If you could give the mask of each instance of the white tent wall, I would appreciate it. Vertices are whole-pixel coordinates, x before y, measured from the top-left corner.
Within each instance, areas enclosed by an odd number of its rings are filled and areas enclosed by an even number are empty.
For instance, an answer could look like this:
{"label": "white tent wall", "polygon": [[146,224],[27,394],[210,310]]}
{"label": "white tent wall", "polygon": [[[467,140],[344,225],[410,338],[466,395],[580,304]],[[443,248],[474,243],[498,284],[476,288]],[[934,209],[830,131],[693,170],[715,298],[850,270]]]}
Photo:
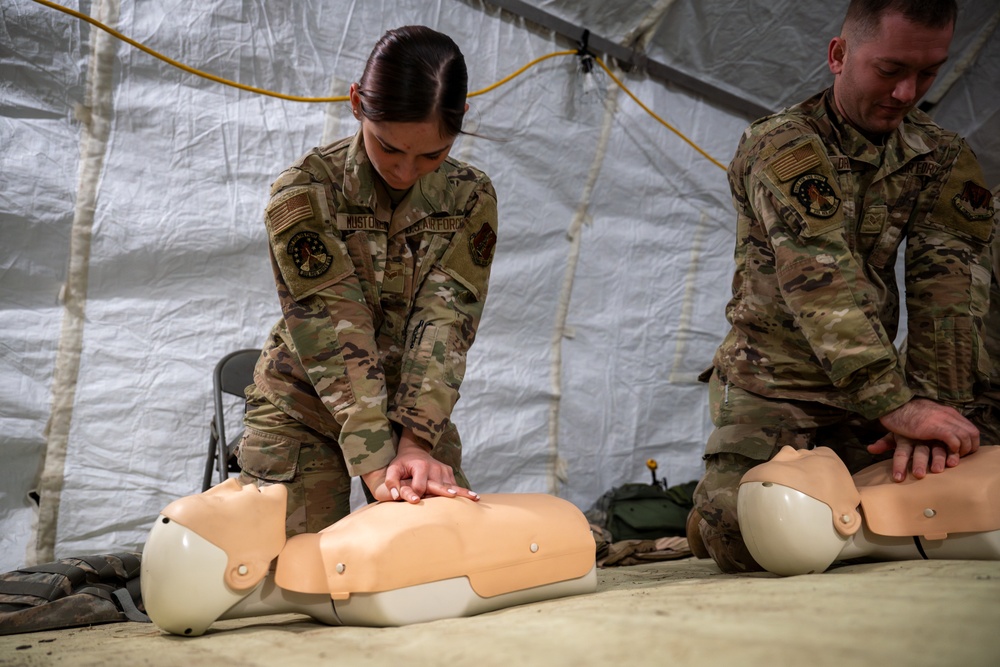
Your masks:
{"label": "white tent wall", "polygon": [[0,97],[0,171],[2,175],[0,251],[0,416],[0,558],[3,565],[23,564],[25,548],[31,535],[34,503],[27,496],[34,487],[44,449],[44,428],[49,415],[52,381],[62,315],[58,297],[66,272],[74,210],[80,141],[78,128],[70,121],[73,111],[72,100],[82,100],[86,66],[86,29],[77,21],[67,21],[59,15],[25,4],[15,7],[1,6],[0,43],[2,93]]}
{"label": "white tent wall", "polygon": [[[658,25],[647,52],[650,58],[659,60],[767,108],[778,109],[797,102],[827,86],[831,80],[825,57],[830,37],[838,33],[848,1],[798,0],[664,0],[671,7]],[[1000,19],[1000,4],[991,0],[958,0],[959,12],[949,60],[945,63],[922,105],[939,124],[966,137],[977,152],[990,187],[1000,186],[1000,39],[996,38]],[[562,5],[573,5],[572,0],[556,0]]]}
{"label": "white tent wall", "polygon": [[[271,179],[305,151],[357,129],[346,104],[302,104],[237,90],[182,72],[74,18],[27,0],[6,0],[0,8],[0,127],[3,133],[0,274],[0,572],[37,559],[141,547],[153,518],[170,500],[200,489],[211,410],[211,368],[229,350],[259,346],[278,314],[261,213]],[[492,175],[500,200],[500,232],[487,307],[454,416],[464,438],[466,471],[479,492],[553,492],[585,508],[613,484],[649,479],[644,462],[653,457],[671,484],[697,478],[708,429],[707,392],[696,380],[722,338],[731,267],[733,216],[724,172],[647,114],[597,69],[591,93],[573,56],[548,59],[500,88],[471,100],[470,128],[479,135],[461,137],[453,153]],[[122,33],[181,62],[248,85],[302,96],[342,95],[359,75],[373,43],[386,29],[412,22],[451,33],[467,56],[472,91],[485,87],[544,54],[575,47],[568,41],[480,0],[262,1],[99,0],[65,5],[110,22]],[[663,35],[690,20],[675,38],[647,46],[650,56],[680,67],[711,70],[704,79],[733,90],[774,84],[764,72],[754,80],[725,79],[707,55],[689,58],[730,2],[661,2],[541,2],[538,6],[615,41],[628,41],[638,25]],[[690,92],[637,73],[617,73],[638,98],[724,164],[749,119]],[[829,32],[841,10],[810,0],[811,13],[795,11],[801,32]],[[817,60],[804,70],[824,84],[812,41],[794,47],[797,57]],[[989,103],[996,123],[996,68]],[[28,495],[41,489],[41,511]],[[778,57],[760,61],[765,72]],[[730,57],[721,43],[716,58]]]}

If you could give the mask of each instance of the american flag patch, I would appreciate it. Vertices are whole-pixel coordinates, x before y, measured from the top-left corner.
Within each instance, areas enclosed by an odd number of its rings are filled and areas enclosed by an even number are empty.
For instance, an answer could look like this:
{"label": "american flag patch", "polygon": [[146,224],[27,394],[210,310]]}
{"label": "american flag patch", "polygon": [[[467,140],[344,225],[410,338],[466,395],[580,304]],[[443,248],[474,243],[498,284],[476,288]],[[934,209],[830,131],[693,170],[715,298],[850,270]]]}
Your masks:
{"label": "american flag patch", "polygon": [[291,193],[287,196],[272,203],[267,210],[267,216],[270,222],[272,234],[277,234],[299,221],[313,217],[314,213],[311,201],[308,192],[301,190]]}
{"label": "american flag patch", "polygon": [[806,144],[785,153],[775,159],[771,166],[775,175],[783,182],[792,178],[822,163],[812,144]]}

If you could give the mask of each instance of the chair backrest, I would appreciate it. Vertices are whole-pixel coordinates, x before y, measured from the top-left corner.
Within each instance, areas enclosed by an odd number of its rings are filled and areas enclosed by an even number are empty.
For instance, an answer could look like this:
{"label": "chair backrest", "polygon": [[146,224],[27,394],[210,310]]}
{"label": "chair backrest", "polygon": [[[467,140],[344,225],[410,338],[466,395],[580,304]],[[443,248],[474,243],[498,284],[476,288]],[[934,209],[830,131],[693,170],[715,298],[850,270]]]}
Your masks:
{"label": "chair backrest", "polygon": [[253,370],[261,353],[261,349],[244,349],[228,354],[217,363],[215,370],[215,386],[219,391],[238,396],[243,396],[245,387],[253,382]]}
{"label": "chair backrest", "polygon": [[230,457],[242,431],[242,428],[235,437],[227,437],[226,432],[223,393],[243,398],[246,387],[253,383],[254,368],[261,353],[261,349],[243,349],[227,354],[217,363],[213,372],[213,389],[215,413],[213,417],[210,432],[208,454],[204,471],[202,491],[209,489],[212,482],[213,470],[218,473],[220,483],[224,481],[234,468],[230,466]]}

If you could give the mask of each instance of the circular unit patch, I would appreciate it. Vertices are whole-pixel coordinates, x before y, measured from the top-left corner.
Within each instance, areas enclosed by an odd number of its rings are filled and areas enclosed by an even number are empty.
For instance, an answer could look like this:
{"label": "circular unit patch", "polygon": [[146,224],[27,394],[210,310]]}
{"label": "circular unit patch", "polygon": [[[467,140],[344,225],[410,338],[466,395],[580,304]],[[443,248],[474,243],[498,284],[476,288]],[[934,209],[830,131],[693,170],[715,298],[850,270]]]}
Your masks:
{"label": "circular unit patch", "polygon": [[287,245],[286,250],[297,268],[301,276],[309,278],[317,277],[325,273],[333,263],[333,257],[327,250],[318,233],[310,231],[303,231],[294,235]]}
{"label": "circular unit patch", "polygon": [[824,176],[817,174],[807,174],[794,181],[791,192],[806,209],[809,214],[816,217],[825,218],[833,216],[839,208],[840,202],[833,189]]}

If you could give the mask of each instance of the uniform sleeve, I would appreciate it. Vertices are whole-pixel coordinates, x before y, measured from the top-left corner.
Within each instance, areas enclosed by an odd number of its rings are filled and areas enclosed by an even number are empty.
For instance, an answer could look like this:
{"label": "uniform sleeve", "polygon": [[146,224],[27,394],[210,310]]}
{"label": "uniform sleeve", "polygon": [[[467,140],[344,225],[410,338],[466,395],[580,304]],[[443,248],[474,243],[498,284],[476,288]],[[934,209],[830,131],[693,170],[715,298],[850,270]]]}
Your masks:
{"label": "uniform sleeve", "polygon": [[972,152],[960,141],[952,168],[944,170],[945,177],[931,186],[930,199],[933,203],[929,213],[912,230],[907,241],[905,274],[908,329],[906,348],[906,368],[909,385],[918,395],[957,407],[973,400],[976,394],[988,386],[990,362],[984,346],[984,322],[989,306],[990,273],[990,241],[994,233],[995,222],[992,194],[985,186],[980,168]]}
{"label": "uniform sleeve", "polygon": [[485,303],[494,247],[497,239],[497,200],[492,186],[486,181],[475,190],[468,202],[464,229],[455,234],[448,248],[420,286],[408,324],[399,389],[390,403],[389,417],[434,446],[448,425],[452,410],[459,397],[459,389],[465,373],[467,353],[474,341]]}
{"label": "uniform sleeve", "polygon": [[366,304],[360,283],[343,241],[333,227],[325,188],[300,174],[292,174],[279,179],[267,208],[266,218],[279,299],[289,338],[286,342],[299,361],[317,395],[340,426],[339,442],[350,474],[359,475],[388,465],[395,455],[394,436],[386,414],[387,400],[384,375],[377,352],[372,314]]}
{"label": "uniform sleeve", "polygon": [[837,175],[818,137],[792,128],[782,136],[773,137],[766,158],[758,159],[746,172],[745,190],[749,205],[764,227],[773,253],[778,289],[793,321],[833,385],[850,397],[855,411],[872,420],[906,403],[911,397],[897,354],[878,316],[876,295],[852,253],[843,232],[844,213]]}

